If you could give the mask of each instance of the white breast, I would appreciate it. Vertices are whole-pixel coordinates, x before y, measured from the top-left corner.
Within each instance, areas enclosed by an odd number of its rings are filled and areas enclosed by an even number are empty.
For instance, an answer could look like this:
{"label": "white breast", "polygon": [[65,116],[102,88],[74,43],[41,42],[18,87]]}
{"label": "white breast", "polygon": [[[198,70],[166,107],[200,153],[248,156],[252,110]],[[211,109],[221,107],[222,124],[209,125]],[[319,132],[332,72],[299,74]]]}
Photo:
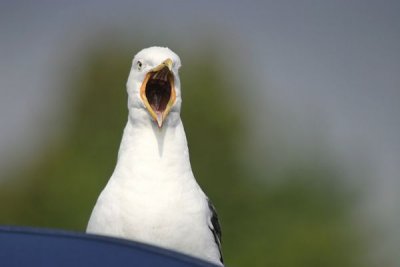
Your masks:
{"label": "white breast", "polygon": [[124,238],[147,243],[179,251],[183,253],[218,263],[219,259],[219,252],[213,236],[208,226],[210,215],[207,199],[194,178],[190,165],[185,133],[181,122],[175,127],[165,127],[161,130],[152,125],[136,127],[129,121],[124,132],[116,168],[107,185],[98,199],[92,214],[87,228],[87,232]]}

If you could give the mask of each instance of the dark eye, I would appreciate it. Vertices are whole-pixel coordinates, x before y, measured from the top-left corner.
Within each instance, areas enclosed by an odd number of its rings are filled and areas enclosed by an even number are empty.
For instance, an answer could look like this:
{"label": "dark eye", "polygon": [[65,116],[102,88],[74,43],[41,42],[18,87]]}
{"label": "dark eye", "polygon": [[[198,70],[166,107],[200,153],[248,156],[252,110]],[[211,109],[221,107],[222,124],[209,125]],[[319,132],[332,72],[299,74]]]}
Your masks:
{"label": "dark eye", "polygon": [[138,70],[142,70],[141,69],[143,65],[141,61],[139,61],[138,60],[137,65]]}

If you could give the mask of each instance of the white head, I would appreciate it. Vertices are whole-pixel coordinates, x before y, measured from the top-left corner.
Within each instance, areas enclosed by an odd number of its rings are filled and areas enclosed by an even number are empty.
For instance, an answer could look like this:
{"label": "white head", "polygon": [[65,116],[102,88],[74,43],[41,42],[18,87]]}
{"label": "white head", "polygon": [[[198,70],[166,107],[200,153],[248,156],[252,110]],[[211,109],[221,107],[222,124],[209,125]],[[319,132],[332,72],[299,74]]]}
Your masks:
{"label": "white head", "polygon": [[177,120],[179,120],[179,116],[181,104],[181,99],[180,82],[178,72],[181,65],[180,58],[172,51],[168,48],[164,47],[150,47],[142,50],[135,55],[127,83],[128,101],[129,117],[135,121],[140,122],[154,121],[160,128],[167,122],[172,123]]}

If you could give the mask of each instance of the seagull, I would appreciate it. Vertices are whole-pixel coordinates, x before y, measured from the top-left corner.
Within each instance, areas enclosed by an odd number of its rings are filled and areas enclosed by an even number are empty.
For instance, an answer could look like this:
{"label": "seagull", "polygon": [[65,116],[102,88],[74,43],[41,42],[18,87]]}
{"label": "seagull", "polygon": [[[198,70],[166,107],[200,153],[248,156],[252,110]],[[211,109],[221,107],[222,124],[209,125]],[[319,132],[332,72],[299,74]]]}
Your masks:
{"label": "seagull", "polygon": [[167,47],[150,47],[142,50],[135,55],[127,82],[128,104],[128,120],[123,133],[115,169],[110,179],[98,198],[89,220],[86,233],[111,236],[133,240],[173,250],[223,266],[223,260],[221,250],[221,229],[215,208],[196,181],[191,168],[186,137],[180,114],[182,100],[180,81],[178,71],[181,65],[180,57]]}

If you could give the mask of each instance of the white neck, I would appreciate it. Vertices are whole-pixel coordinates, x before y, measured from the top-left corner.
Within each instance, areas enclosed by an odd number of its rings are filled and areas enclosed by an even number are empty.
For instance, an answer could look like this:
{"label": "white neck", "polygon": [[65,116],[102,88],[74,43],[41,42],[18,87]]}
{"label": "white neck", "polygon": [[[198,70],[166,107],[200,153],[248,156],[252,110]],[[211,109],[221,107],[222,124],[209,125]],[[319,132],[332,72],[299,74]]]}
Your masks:
{"label": "white neck", "polygon": [[134,116],[129,116],[127,124],[125,128],[118,155],[118,162],[113,176],[118,176],[130,179],[144,179],[148,180],[159,179],[179,179],[179,177],[187,177],[188,174],[193,177],[190,164],[186,137],[181,119],[178,112],[170,112],[171,119],[166,121],[162,128],[158,128],[157,124],[151,120],[136,120]]}

